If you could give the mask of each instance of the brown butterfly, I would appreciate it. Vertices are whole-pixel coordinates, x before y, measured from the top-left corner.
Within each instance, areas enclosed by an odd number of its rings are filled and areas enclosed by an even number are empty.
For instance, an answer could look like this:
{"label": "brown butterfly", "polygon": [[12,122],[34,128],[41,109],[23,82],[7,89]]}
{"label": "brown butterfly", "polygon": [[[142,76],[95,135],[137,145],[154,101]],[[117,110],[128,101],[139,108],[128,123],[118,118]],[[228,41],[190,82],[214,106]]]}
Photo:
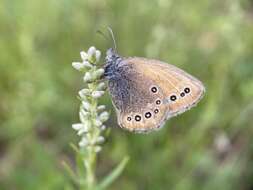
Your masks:
{"label": "brown butterfly", "polygon": [[144,132],[149,132],[162,127],[166,120],[188,110],[199,102],[205,91],[203,84],[199,80],[182,70],[172,65],[161,61],[151,59],[136,57],[124,58],[116,53],[115,49],[110,48],[107,52],[104,77],[108,80],[109,89],[117,114],[118,122],[121,127],[130,131],[141,133]]}

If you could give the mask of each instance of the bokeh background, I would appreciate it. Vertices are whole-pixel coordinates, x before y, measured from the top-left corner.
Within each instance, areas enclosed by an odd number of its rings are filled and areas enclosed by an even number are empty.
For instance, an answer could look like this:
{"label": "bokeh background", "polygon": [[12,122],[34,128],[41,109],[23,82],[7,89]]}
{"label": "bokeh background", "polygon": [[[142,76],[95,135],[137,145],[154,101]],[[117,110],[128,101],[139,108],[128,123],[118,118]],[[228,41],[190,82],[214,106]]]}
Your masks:
{"label": "bokeh background", "polygon": [[[71,67],[71,62],[80,60],[79,52],[93,45],[102,51],[104,57],[106,49],[111,46],[100,36],[96,34],[97,29],[106,32],[106,26],[111,26],[115,34],[119,53],[124,56],[142,56],[159,59],[176,65],[202,80],[207,90],[205,97],[194,109],[168,121],[163,129],[147,135],[133,134],[122,130],[117,125],[114,110],[107,125],[112,128],[102,151],[99,155],[97,174],[99,178],[112,169],[124,156],[129,155],[130,161],[123,173],[109,189],[116,190],[162,190],[166,189],[181,190],[236,190],[249,190],[253,188],[253,79],[253,1],[249,0],[131,0],[71,0],[33,0],[0,0],[0,190],[37,190],[72,189],[72,185],[61,164],[64,159],[73,163],[74,153],[68,143],[77,143],[79,139],[70,125],[78,121],[79,102],[76,97],[78,90],[83,87],[82,76]],[[113,110],[109,94],[101,101]]]}

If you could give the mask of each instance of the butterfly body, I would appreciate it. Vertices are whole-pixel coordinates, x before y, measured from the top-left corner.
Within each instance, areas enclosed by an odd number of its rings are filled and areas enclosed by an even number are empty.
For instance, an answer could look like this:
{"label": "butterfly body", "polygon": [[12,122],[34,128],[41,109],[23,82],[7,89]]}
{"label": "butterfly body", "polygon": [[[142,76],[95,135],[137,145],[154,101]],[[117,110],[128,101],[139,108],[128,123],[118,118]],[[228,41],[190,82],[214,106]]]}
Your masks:
{"label": "butterfly body", "polygon": [[157,60],[136,57],[130,58],[124,58],[117,54],[112,48],[107,51],[104,77],[108,80],[109,90],[116,110],[119,126],[130,131],[141,133],[144,132],[149,132],[162,127],[166,120],[187,110],[194,106],[201,98],[203,96],[205,89],[201,82],[189,74],[174,66]]}

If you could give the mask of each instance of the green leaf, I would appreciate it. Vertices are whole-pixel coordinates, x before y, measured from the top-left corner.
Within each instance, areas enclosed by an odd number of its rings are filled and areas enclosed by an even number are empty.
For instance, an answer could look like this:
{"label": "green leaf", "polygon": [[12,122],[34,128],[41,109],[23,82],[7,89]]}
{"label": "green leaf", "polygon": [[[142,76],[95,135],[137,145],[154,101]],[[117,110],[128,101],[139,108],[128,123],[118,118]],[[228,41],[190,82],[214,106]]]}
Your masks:
{"label": "green leaf", "polygon": [[113,169],[110,174],[107,175],[98,186],[97,190],[101,190],[105,189],[115,181],[117,177],[121,176],[120,175],[123,171],[125,167],[129,160],[129,157],[128,156],[124,158],[118,165],[118,166]]}
{"label": "green leaf", "polygon": [[79,182],[78,181],[78,177],[77,176],[67,162],[63,161],[62,164],[64,168],[67,172],[71,179],[72,180],[76,183],[78,184]]}
{"label": "green leaf", "polygon": [[79,150],[77,146],[73,143],[70,143],[71,148],[75,151],[75,153],[79,154]]}
{"label": "green leaf", "polygon": [[76,168],[77,174],[76,181],[77,181],[80,186],[81,184],[81,186],[85,184],[85,177],[86,173],[85,172],[85,168],[83,160],[85,156],[84,152],[81,151],[75,144],[71,143],[70,144],[70,145],[75,152],[76,154],[76,160],[75,158],[76,162]]}

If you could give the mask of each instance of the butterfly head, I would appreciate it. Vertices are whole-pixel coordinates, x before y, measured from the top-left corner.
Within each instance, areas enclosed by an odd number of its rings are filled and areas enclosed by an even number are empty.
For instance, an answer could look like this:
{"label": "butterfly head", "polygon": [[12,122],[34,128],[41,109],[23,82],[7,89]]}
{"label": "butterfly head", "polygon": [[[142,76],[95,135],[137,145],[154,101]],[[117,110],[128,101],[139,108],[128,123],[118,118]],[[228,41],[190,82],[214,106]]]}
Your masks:
{"label": "butterfly head", "polygon": [[116,53],[115,49],[111,48],[107,50],[106,55],[106,59],[105,57],[106,61],[106,64],[110,65],[108,64],[114,64],[118,62],[119,59],[120,61],[120,56]]}
{"label": "butterfly head", "polygon": [[117,73],[117,69],[119,64],[122,60],[121,56],[120,56],[116,53],[115,49],[111,48],[107,50],[105,61],[106,63],[104,68],[105,70],[104,76],[107,78],[111,78]]}

